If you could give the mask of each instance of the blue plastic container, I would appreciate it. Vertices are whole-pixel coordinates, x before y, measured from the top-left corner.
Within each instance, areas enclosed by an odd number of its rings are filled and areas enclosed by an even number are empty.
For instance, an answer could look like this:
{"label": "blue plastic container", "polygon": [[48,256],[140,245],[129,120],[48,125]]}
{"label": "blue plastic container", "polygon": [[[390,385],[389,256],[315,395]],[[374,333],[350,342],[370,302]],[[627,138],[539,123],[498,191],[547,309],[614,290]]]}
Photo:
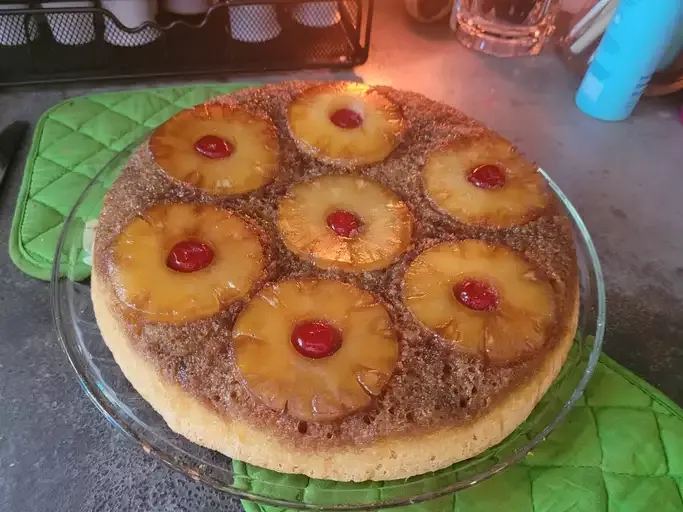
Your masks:
{"label": "blue plastic container", "polygon": [[675,32],[671,42],[662,59],[657,66],[657,71],[663,71],[670,67],[683,49],[683,17],[679,22],[678,27]]}
{"label": "blue plastic container", "polygon": [[683,19],[683,0],[620,0],[612,20],[606,31],[576,95],[576,104],[585,113],[598,119],[609,121],[625,120],[631,114],[643,91],[671,43],[674,35]]}

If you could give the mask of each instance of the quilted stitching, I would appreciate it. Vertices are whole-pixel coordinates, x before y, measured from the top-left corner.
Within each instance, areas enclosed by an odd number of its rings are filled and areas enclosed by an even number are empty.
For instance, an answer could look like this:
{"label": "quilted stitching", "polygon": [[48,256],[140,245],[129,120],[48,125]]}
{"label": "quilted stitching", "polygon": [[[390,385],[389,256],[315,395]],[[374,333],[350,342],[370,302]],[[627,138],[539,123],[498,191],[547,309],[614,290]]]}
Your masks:
{"label": "quilted stitching", "polygon": [[605,511],[608,499],[600,469],[592,467],[555,467],[557,468],[537,469],[532,471],[533,477],[531,493],[533,504],[532,509],[527,508],[522,510],[534,510],[534,512],[586,512]]}
{"label": "quilted stitching", "polygon": [[606,473],[604,477],[608,495],[610,499],[607,512],[641,511],[666,512],[679,512],[683,507],[679,491],[674,480],[668,477],[661,477],[644,479],[629,475],[610,474]]}
{"label": "quilted stitching", "polygon": [[668,471],[662,443],[659,436],[657,423],[652,410],[635,410],[623,408],[601,408],[596,411],[596,416],[599,434],[603,451],[602,468],[613,473],[627,473],[635,475],[661,475]]}
{"label": "quilted stitching", "polygon": [[486,482],[463,491],[454,496],[455,512],[491,512],[491,496],[505,497],[505,510],[515,511],[531,510],[533,505],[531,492],[532,482],[530,471],[526,467],[517,466],[510,468],[505,474],[505,478],[495,477]]}
{"label": "quilted stitching", "polygon": [[[80,195],[90,181],[114,156],[180,110],[202,102],[214,96],[231,92],[252,84],[219,84],[215,85],[188,86],[102,94],[73,98],[57,105],[45,113],[37,125],[32,147],[25,169],[22,185],[10,235],[10,253],[15,264],[25,272],[37,278],[48,280],[57,244],[64,220]],[[89,266],[77,264],[73,277],[81,280],[89,275]],[[110,183],[97,183],[93,201],[99,201]],[[94,203],[92,211],[99,211],[99,205]],[[89,219],[77,219],[82,223]]]}
{"label": "quilted stitching", "polygon": [[[475,486],[435,501],[393,509],[408,512],[487,512],[501,510],[513,512],[656,512],[683,511],[683,411],[653,388],[603,354],[585,394],[586,399],[577,404],[560,427],[517,465]],[[257,481],[242,482],[242,488],[273,494],[273,484],[290,487],[287,493],[278,492],[281,497],[320,503],[321,490],[328,489],[327,502],[336,497],[338,502],[352,501],[342,493],[330,496],[329,490],[349,489],[348,485],[276,473],[234,461],[233,466],[237,475],[248,475]],[[390,481],[365,487],[361,484],[352,484],[362,494],[353,494],[353,502],[358,503],[364,498],[375,498],[377,489],[382,500],[400,496],[396,488],[392,493]],[[246,512],[288,512],[282,508],[262,506],[244,501]],[[417,478],[415,491],[439,488],[439,482],[431,478],[421,481]],[[304,486],[303,494],[295,489]]]}

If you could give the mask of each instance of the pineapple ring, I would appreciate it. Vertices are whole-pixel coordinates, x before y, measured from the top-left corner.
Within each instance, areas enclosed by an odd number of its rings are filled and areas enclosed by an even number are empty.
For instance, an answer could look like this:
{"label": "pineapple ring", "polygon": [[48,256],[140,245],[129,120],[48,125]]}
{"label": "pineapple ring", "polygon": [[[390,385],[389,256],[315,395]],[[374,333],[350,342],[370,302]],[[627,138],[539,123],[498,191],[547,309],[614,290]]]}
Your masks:
{"label": "pineapple ring", "polygon": [[[412,217],[406,205],[389,190],[373,181],[358,176],[344,175],[325,175],[317,178],[310,182],[301,182],[293,186],[279,204],[278,225],[286,246],[296,254],[312,261],[322,268],[334,267],[349,271],[362,271],[379,269],[387,266],[406,249],[410,242],[412,231]],[[330,226],[327,221],[330,215],[340,211],[354,213],[363,224],[356,237],[339,236]]]}
{"label": "pineapple ring", "polygon": [[[137,311],[148,320],[171,323],[186,323],[215,314],[246,294],[262,273],[264,266],[264,254],[257,233],[244,221],[229,211],[206,205],[176,204],[161,204],[151,208],[128,224],[115,240],[112,278],[117,296],[127,306]],[[198,241],[209,247],[213,255],[211,262],[201,270],[186,272],[171,270],[167,261],[171,252],[179,243],[187,240]]]}
{"label": "pineapple ring", "polygon": [[[493,246],[478,240],[466,240],[459,242],[444,242],[425,251],[412,262],[405,275],[403,297],[405,303],[420,321],[446,339],[455,342],[459,348],[472,355],[484,357],[495,363],[505,363],[528,357],[544,345],[549,327],[553,325],[557,313],[552,285],[539,275],[531,265],[510,249],[499,245]],[[494,296],[495,307],[477,310],[467,306],[454,294],[454,288],[473,283],[485,283]],[[480,299],[491,299],[483,294]]]}
{"label": "pineapple ring", "polygon": [[[442,149],[431,154],[425,167],[423,177],[425,191],[438,206],[452,216],[465,223],[495,227],[507,227],[523,224],[537,217],[549,202],[550,195],[544,180],[535,167],[518,154],[513,146],[501,138],[480,137],[455,140]],[[484,166],[498,170],[502,175],[502,180],[498,182],[474,184],[479,181],[473,175],[474,171],[482,171]],[[483,178],[498,178],[488,173]]]}
{"label": "pineapple ring", "polygon": [[[354,83],[334,83],[316,86],[306,90],[289,105],[287,115],[290,131],[304,151],[322,160],[343,165],[365,165],[383,161],[396,148],[405,129],[405,122],[400,108],[380,93],[364,84]],[[334,115],[344,111],[361,118],[360,126],[356,126],[355,120],[344,128],[338,123],[333,122]]]}
{"label": "pineapple ring", "polygon": [[[329,280],[286,280],[268,285],[249,302],[238,318],[233,331],[233,345],[238,370],[244,383],[251,393],[269,407],[303,421],[325,421],[340,418],[369,405],[375,396],[379,395],[391,376],[398,358],[398,344],[389,314],[372,294],[345,283]],[[318,359],[303,356],[293,345],[291,338],[297,326],[304,322],[327,322],[341,333],[342,341],[340,347],[332,355]]]}
{"label": "pineapple ring", "polygon": [[[231,195],[249,192],[270,183],[278,172],[279,146],[277,135],[271,122],[242,108],[218,104],[202,104],[193,108],[182,111],[158,127],[151,136],[149,144],[151,153],[158,165],[174,178],[216,195]],[[223,150],[220,156],[217,151],[209,152],[211,141],[216,145],[218,140],[226,146],[213,149]],[[203,148],[198,145],[210,138],[208,148]]]}

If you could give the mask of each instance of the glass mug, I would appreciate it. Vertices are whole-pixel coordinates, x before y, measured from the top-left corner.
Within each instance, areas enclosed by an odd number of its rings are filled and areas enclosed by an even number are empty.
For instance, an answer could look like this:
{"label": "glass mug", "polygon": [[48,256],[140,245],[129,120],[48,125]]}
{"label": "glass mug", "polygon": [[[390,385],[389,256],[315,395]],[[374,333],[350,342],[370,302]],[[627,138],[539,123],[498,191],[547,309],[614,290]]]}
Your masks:
{"label": "glass mug", "polygon": [[554,19],[562,0],[455,0],[452,23],[457,23],[456,37],[467,47],[501,57],[535,55],[539,54],[554,28]]}

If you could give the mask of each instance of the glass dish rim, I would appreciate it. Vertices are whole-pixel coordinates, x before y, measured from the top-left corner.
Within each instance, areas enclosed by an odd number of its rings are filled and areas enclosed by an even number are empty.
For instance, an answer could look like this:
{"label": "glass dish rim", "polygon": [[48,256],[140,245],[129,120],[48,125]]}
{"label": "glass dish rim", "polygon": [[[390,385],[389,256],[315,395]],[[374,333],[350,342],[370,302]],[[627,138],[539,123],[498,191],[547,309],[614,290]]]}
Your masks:
{"label": "glass dish rim", "polygon": [[543,169],[538,169],[562,204],[579,234],[587,252],[595,277],[597,294],[596,301],[596,331],[584,372],[569,398],[552,421],[523,445],[493,465],[472,478],[458,481],[439,489],[425,492],[414,498],[401,497],[362,504],[314,504],[290,501],[262,495],[230,485],[225,484],[207,475],[200,474],[189,464],[177,461],[171,461],[165,451],[149,444],[135,432],[130,429],[115,407],[98,388],[93,376],[79,368],[78,357],[63,328],[59,293],[61,279],[72,279],[63,275],[62,260],[69,230],[80,206],[97,181],[123,153],[139,145],[146,137],[142,137],[113,156],[94,176],[80,195],[65,220],[59,237],[52,269],[50,298],[52,317],[57,336],[82,389],[104,417],[146,452],[173,470],[183,474],[187,477],[238,498],[268,505],[300,510],[330,511],[334,510],[353,511],[388,508],[416,504],[438,498],[467,488],[493,476],[520,460],[547,437],[562,422],[584,391],[596,367],[601,352],[605,330],[606,308],[606,294],[602,270],[595,246],[582,218],[565,194]]}

